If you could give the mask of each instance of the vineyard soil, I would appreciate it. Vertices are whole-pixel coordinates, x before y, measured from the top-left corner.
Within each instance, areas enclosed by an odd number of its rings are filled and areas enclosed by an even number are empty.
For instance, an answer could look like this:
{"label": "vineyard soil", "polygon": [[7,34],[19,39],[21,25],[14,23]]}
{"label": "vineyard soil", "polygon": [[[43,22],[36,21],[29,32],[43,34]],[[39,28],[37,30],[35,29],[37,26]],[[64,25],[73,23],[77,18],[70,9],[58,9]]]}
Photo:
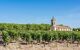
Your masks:
{"label": "vineyard soil", "polygon": [[24,45],[16,43],[11,43],[5,47],[4,46],[0,46],[0,50],[80,50],[80,44],[77,48],[77,44],[68,44],[69,46],[67,48],[66,44],[67,45],[66,43],[57,43],[57,46],[56,43],[51,43],[44,46],[44,44],[38,44],[40,45],[36,44],[32,44],[34,45],[30,44]]}

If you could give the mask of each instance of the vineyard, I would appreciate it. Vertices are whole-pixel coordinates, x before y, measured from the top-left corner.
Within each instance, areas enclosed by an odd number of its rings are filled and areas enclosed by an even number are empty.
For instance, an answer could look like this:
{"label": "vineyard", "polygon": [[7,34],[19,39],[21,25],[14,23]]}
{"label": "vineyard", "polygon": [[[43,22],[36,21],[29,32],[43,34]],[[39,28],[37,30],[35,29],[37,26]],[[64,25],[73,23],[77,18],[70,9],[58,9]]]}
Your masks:
{"label": "vineyard", "polygon": [[59,31],[16,31],[12,30],[8,30],[6,31],[2,31],[2,35],[3,41],[5,44],[6,45],[10,44],[8,43],[15,41],[13,42],[21,41],[23,43],[28,44],[37,43],[35,44],[40,43],[47,44],[55,41],[56,42],[60,42],[61,43],[62,42],[73,43],[77,42],[78,45],[80,42],[80,32],[73,32],[75,31],[71,32],[67,32],[61,31],[63,32]]}
{"label": "vineyard", "polygon": [[0,25],[0,32],[2,35],[2,40],[4,44],[4,46],[6,46],[10,43],[15,42],[16,43],[17,42],[26,44],[24,45],[31,44],[45,44],[43,45],[49,44],[55,42],[62,43],[66,42],[68,47],[68,43],[76,43],[77,45],[77,47],[80,43],[80,32],[78,31],[50,31],[50,25],[48,24],[9,24],[3,23],[1,24]]}

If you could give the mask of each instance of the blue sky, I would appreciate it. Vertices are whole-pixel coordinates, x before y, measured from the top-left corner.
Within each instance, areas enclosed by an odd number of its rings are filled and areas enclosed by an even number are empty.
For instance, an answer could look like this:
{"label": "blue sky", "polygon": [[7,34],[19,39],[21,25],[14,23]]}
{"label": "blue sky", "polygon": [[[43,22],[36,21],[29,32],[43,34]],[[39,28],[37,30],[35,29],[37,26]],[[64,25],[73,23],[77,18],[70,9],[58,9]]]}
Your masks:
{"label": "blue sky", "polygon": [[22,23],[20,24],[34,23],[38,24],[43,23],[47,23],[45,24],[49,23],[50,25],[50,21],[53,15],[56,19],[57,20],[57,24],[62,24],[67,25],[73,27],[80,27],[80,0],[0,0],[0,23]]}

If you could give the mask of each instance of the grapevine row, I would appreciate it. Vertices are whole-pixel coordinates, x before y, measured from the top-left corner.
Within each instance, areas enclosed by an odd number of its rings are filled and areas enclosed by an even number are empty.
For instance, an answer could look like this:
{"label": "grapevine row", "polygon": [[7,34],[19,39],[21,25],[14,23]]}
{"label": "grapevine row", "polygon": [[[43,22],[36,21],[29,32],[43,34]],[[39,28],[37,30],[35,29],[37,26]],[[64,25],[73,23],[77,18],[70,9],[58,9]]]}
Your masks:
{"label": "grapevine row", "polygon": [[59,31],[18,31],[12,30],[8,30],[6,31],[2,31],[2,37],[3,41],[5,44],[6,45],[13,41],[16,41],[14,42],[21,40],[23,42],[30,43],[36,41],[38,43],[44,42],[48,42],[59,41],[57,42],[62,41],[62,42],[65,41],[69,42],[69,41],[73,43],[76,41],[79,43],[80,41],[80,32],[70,31],[72,32]]}

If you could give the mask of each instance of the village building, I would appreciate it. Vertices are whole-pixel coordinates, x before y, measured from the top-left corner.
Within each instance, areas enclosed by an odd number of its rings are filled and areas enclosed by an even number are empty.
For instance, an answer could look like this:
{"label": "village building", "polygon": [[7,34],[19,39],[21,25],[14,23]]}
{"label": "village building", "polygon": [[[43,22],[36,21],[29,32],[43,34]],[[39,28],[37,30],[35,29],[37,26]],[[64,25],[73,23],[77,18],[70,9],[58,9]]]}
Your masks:
{"label": "village building", "polygon": [[56,19],[53,17],[51,20],[51,30],[58,31],[72,31],[72,30],[69,26],[61,25],[57,25],[56,23]]}

